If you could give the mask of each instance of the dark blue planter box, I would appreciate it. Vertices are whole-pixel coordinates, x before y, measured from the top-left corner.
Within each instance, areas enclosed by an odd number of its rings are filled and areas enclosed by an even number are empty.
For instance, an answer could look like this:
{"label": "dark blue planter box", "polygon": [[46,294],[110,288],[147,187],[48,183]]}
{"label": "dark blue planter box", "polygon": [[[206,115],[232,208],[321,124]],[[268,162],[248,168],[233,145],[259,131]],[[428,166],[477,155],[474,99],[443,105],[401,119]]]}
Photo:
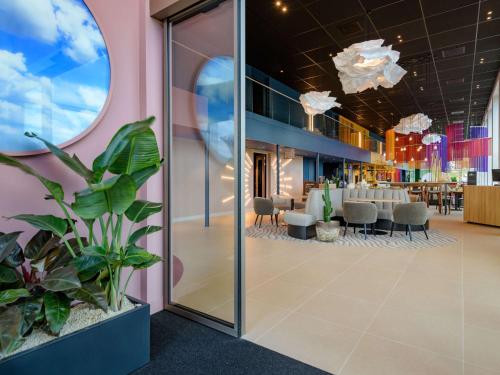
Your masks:
{"label": "dark blue planter box", "polygon": [[118,375],[127,374],[147,364],[150,359],[150,306],[137,300],[130,298],[132,302],[141,304],[140,306],[102,322],[98,323],[76,332],[63,336],[39,346],[8,357],[0,361],[0,374],[25,375],[55,375],[59,374],[70,375],[82,375],[95,374]]}

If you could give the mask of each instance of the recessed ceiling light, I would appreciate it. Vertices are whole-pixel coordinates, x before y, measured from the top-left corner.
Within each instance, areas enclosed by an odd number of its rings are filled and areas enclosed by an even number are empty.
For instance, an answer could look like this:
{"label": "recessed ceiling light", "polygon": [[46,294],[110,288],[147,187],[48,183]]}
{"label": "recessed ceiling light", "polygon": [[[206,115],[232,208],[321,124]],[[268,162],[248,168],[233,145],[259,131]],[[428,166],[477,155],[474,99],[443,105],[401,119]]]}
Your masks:
{"label": "recessed ceiling light", "polygon": [[424,87],[422,86],[420,86],[419,89],[420,91],[424,91]]}
{"label": "recessed ceiling light", "polygon": [[329,53],[329,56],[332,57],[334,55],[331,53]]}
{"label": "recessed ceiling light", "polygon": [[400,39],[403,37],[400,35],[398,35],[397,38]]}
{"label": "recessed ceiling light", "polygon": [[275,5],[278,7],[280,7],[282,4],[282,2],[278,0],[279,1],[275,1]]}
{"label": "recessed ceiling light", "polygon": [[478,84],[477,83],[476,88],[480,88],[480,85]]}
{"label": "recessed ceiling light", "polygon": [[493,14],[493,10],[492,12],[491,10],[487,12],[487,15],[492,15]]}
{"label": "recessed ceiling light", "polygon": [[284,73],[284,70],[280,70],[280,73]]}
{"label": "recessed ceiling light", "polygon": [[286,6],[283,6],[281,10],[282,10],[283,13],[286,13],[288,9]]}
{"label": "recessed ceiling light", "polygon": [[413,75],[416,76],[417,76],[417,72],[415,71],[413,71]]}
{"label": "recessed ceiling light", "polygon": [[486,19],[486,20],[490,20],[493,18],[491,16],[487,16]]}

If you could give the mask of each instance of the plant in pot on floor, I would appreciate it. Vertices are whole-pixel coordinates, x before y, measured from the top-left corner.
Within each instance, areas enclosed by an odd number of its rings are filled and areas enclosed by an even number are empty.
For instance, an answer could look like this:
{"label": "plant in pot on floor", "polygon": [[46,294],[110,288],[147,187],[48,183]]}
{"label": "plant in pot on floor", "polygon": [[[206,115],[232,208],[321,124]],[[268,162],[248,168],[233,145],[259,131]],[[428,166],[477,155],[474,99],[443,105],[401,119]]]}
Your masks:
{"label": "plant in pot on floor", "polygon": [[[125,295],[133,271],[147,268],[160,261],[160,257],[149,252],[138,244],[141,238],[162,228],[155,226],[143,226],[137,229],[137,225],[152,215],[162,211],[162,204],[136,199],[137,192],[144,183],[160,169],[162,163],[154,133],[151,128],[154,116],[145,120],[125,125],[116,133],[105,150],[93,161],[92,168],[87,168],[76,155],[71,156],[56,146],[32,133],[25,135],[40,140],[67,167],[85,180],[87,187],[72,196],[72,201],[68,201],[61,185],[44,177],[32,168],[11,157],[0,153],[0,163],[17,168],[39,180],[49,192],[45,199],[54,201],[60,208],[63,216],[24,214],[16,215],[11,218],[26,222],[39,230],[23,249],[16,242],[20,232],[11,233],[0,236],[0,344],[1,354],[5,355],[20,347],[34,328],[41,328],[54,335],[58,335],[71,313],[73,301],[85,302],[105,310],[117,311],[133,308]],[[125,268],[131,270],[124,281]]]}
{"label": "plant in pot on floor", "polygon": [[321,241],[328,242],[333,242],[338,238],[340,229],[337,221],[331,221],[333,210],[330,194],[329,180],[327,179],[324,184],[322,197],[324,205],[323,208],[323,221],[318,221],[316,225],[316,229],[317,239]]}

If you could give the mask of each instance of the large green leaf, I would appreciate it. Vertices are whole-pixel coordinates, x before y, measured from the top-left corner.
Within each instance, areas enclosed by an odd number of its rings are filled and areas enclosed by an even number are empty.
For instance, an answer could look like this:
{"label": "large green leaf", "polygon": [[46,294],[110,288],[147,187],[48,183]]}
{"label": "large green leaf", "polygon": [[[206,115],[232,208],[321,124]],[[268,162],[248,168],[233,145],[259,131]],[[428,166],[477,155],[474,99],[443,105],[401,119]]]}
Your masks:
{"label": "large green leaf", "polygon": [[152,176],[158,172],[163,162],[163,159],[159,164],[150,166],[140,170],[131,173],[131,176],[134,180],[138,189]]}
{"label": "large green leaf", "polygon": [[24,214],[13,216],[14,219],[24,221],[41,230],[49,231],[62,238],[66,233],[68,227],[68,223],[66,219],[56,217],[52,215],[40,215]]}
{"label": "large green leaf", "polygon": [[150,253],[143,249],[135,246],[130,246],[127,250],[123,263],[123,266],[128,267],[126,266],[131,266],[136,269],[142,269],[147,268],[160,261],[162,261],[160,257],[154,254]]}
{"label": "large green leaf", "polygon": [[2,153],[0,153],[0,164],[2,164],[17,168],[28,174],[33,176],[37,178],[41,182],[54,198],[60,201],[64,200],[64,192],[60,184],[50,180],[38,174],[35,170],[28,166],[22,163],[17,160]]}
{"label": "large green leaf", "polygon": [[54,292],[59,291],[63,291],[77,288],[81,287],[80,281],[77,275],[77,272],[75,268],[69,266],[57,269],[49,273],[40,284],[46,289]]}
{"label": "large green leaf", "polygon": [[15,250],[17,243],[17,239],[22,232],[11,232],[13,233],[9,233],[0,235],[0,262],[1,262],[10,255]]}
{"label": "large green leaf", "polygon": [[92,282],[86,282],[88,283],[83,283],[81,288],[73,290],[67,291],[66,295],[72,299],[81,301],[86,302],[99,308],[106,312],[108,310],[108,306],[104,290]]}
{"label": "large green leaf", "polygon": [[76,269],[78,271],[78,275],[81,281],[87,281],[91,279],[98,273],[102,270],[106,268],[107,264],[106,260],[100,257],[91,256],[87,255],[83,255],[72,260],[72,264]]}
{"label": "large green leaf", "polygon": [[0,283],[8,284],[13,283],[14,283],[18,280],[18,276],[15,270],[15,269],[0,264]]}
{"label": "large green leaf", "polygon": [[[45,259],[45,266],[47,271],[50,272],[55,269],[61,267],[66,266],[72,261],[73,257],[69,251],[65,243],[61,243],[48,254]],[[74,238],[68,240],[68,242],[77,256],[81,253],[80,252],[78,241]],[[87,244],[87,240],[84,236],[80,239],[85,247]]]}
{"label": "large green leaf", "polygon": [[103,247],[99,246],[89,246],[82,249],[82,254],[84,255],[98,257],[105,257],[106,255],[106,251]]}
{"label": "large green leaf", "polygon": [[133,137],[146,131],[151,127],[155,119],[154,117],[150,117],[144,120],[124,125],[118,131],[113,137],[105,151],[94,160],[93,165],[94,176],[96,181],[100,181],[105,172],[112,165],[113,165],[120,155],[125,149]]}
{"label": "large green leaf", "polygon": [[145,226],[134,231],[130,237],[129,242],[130,244],[134,244],[142,237],[161,230],[163,228],[159,226]]}
{"label": "large green leaf", "polygon": [[86,190],[87,191],[75,194],[75,202],[70,205],[75,214],[84,219],[94,219],[102,216],[107,212],[108,206],[106,196],[104,192],[100,191],[93,192]]}
{"label": "large green leaf", "polygon": [[18,306],[11,306],[0,312],[0,349],[2,354],[6,355],[12,352],[21,346],[24,341],[22,337],[23,316],[22,312]]}
{"label": "large green leaf", "polygon": [[162,209],[162,203],[157,203],[141,200],[137,200],[126,210],[125,214],[130,221],[137,223],[142,221],[148,217],[152,215],[161,211]]}
{"label": "large green leaf", "polygon": [[85,179],[89,184],[92,180],[93,176],[93,172],[84,165],[76,155],[71,156],[63,150],[32,132],[26,132],[25,135],[32,138],[35,138],[43,142],[51,152],[54,155],[58,158],[67,166],[72,170]]}
{"label": "large green leaf", "polygon": [[22,248],[19,244],[16,244],[16,245],[13,251],[4,259],[3,264],[9,267],[14,268],[18,267],[19,266],[24,263],[25,259]]}
{"label": "large green leaf", "polygon": [[30,292],[27,289],[21,288],[17,289],[8,289],[0,291],[0,305],[12,303],[16,301],[20,298],[29,297],[31,296]]}
{"label": "large green leaf", "polygon": [[151,166],[157,166],[160,162],[160,156],[155,135],[152,129],[148,129],[143,132],[131,138],[124,150],[119,155],[115,161],[109,168],[109,172],[116,174],[129,174]]}
{"label": "large green leaf", "polygon": [[77,215],[85,219],[94,219],[100,217],[106,212],[111,212],[117,214],[123,214],[128,207],[133,203],[135,198],[137,189],[134,181],[132,177],[128,175],[122,175],[117,178],[115,177],[101,183],[93,185],[88,189],[76,194],[75,201],[72,205],[72,208]]}
{"label": "large green leaf", "polygon": [[31,259],[40,259],[44,257],[53,249],[58,246],[61,238],[53,236],[52,231],[40,230],[29,240],[25,247],[24,254],[26,258]]}
{"label": "large green leaf", "polygon": [[43,299],[46,319],[50,330],[53,334],[59,334],[59,333],[66,322],[69,316],[70,312],[70,299],[65,295],[61,293],[53,293],[49,292],[45,293]]}
{"label": "large green leaf", "polygon": [[40,299],[28,299],[22,303],[18,305],[21,311],[23,318],[23,322],[21,330],[21,334],[24,335],[29,331],[39,315],[40,315],[42,307],[42,303]]}

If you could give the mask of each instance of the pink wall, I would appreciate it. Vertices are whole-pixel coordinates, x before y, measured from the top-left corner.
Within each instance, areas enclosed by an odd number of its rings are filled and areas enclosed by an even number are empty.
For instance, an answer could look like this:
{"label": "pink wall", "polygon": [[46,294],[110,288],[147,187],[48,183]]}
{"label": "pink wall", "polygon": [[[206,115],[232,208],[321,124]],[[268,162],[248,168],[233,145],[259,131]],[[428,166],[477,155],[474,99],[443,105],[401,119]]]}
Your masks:
{"label": "pink wall", "polygon": [[[154,114],[157,119],[154,129],[160,142],[163,136],[162,127],[163,74],[162,59],[162,24],[149,17],[149,0],[86,0],[86,4],[92,12],[104,36],[110,57],[111,65],[111,89],[109,106],[95,129],[82,139],[65,149],[68,153],[75,153],[89,166],[95,156],[103,150],[114,133],[122,125]],[[0,187],[0,215],[4,217],[22,213],[54,214],[60,215],[59,209],[42,197],[47,193],[38,181],[11,168],[0,166],[0,173],[2,180]],[[135,275],[129,287],[129,294],[151,303],[153,313],[163,308],[163,264],[158,264],[151,268]],[[84,185],[79,177],[71,173],[49,154],[35,156],[23,157],[22,161],[32,166],[42,174],[51,179],[61,182],[68,194],[81,189]],[[162,173],[150,180],[140,193],[142,199],[162,202]],[[4,232],[19,230],[25,231],[20,239],[23,243],[35,232],[32,228],[20,222],[6,220],[0,217],[0,230]],[[163,249],[162,233],[160,232],[150,237],[143,245],[150,251],[162,255]],[[162,225],[161,215],[156,215],[149,224]]]}

